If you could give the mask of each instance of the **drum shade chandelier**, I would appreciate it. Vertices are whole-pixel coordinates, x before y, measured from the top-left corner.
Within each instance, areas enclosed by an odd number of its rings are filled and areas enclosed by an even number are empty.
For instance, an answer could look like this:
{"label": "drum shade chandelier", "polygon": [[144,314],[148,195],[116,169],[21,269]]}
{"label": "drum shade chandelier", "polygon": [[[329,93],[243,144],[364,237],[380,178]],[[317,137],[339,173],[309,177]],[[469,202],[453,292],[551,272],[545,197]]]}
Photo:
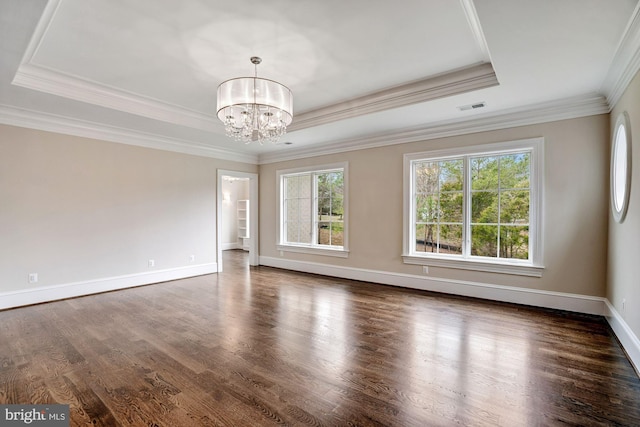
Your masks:
{"label": "drum shade chandelier", "polygon": [[243,77],[227,80],[219,85],[217,91],[217,116],[224,123],[227,136],[231,137],[238,141],[242,141],[248,144],[256,140],[262,145],[264,141],[277,142],[280,137],[286,133],[287,126],[292,122],[293,106],[292,94],[289,88],[277,82],[257,77],[257,66],[262,60],[258,57],[250,57],[251,62],[255,65],[255,77]]}

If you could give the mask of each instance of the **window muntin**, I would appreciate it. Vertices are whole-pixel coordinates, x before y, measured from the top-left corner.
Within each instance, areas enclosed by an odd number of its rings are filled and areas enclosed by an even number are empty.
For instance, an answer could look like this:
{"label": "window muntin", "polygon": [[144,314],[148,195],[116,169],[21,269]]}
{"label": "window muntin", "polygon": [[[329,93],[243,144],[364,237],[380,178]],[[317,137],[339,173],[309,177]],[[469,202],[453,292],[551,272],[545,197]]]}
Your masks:
{"label": "window muntin", "polygon": [[[450,266],[454,268],[472,268],[467,262],[530,266],[538,268],[541,264],[540,202],[542,191],[542,139],[529,140],[405,155],[406,191],[405,205],[409,213],[405,218],[405,262],[417,264]],[[539,274],[528,270],[524,274]]]}
{"label": "window muntin", "polygon": [[304,175],[295,175],[283,177],[284,181],[284,228],[285,242],[303,244],[311,244],[312,235],[311,230],[312,208],[311,203],[313,199],[313,176],[309,174]]}
{"label": "window muntin", "polygon": [[470,224],[471,238],[470,255],[497,258],[529,259],[530,178],[530,151],[468,158],[471,178],[471,219]]}
{"label": "window muntin", "polygon": [[449,160],[416,162],[413,168],[415,195],[414,199],[415,219],[415,251],[452,254],[461,254],[462,248],[463,202],[462,186],[463,181],[462,168],[463,164],[462,159],[450,159]]}
{"label": "window muntin", "polygon": [[315,220],[316,240],[317,244],[343,248],[344,232],[344,176],[343,171],[334,171],[332,172],[318,173],[314,174],[316,182],[315,188],[316,190],[316,213]]}
{"label": "window muntin", "polygon": [[295,248],[320,249],[334,251],[346,251],[346,194],[345,187],[346,165],[342,165],[314,170],[278,171],[280,195],[279,234],[280,235],[278,247],[282,250]]}

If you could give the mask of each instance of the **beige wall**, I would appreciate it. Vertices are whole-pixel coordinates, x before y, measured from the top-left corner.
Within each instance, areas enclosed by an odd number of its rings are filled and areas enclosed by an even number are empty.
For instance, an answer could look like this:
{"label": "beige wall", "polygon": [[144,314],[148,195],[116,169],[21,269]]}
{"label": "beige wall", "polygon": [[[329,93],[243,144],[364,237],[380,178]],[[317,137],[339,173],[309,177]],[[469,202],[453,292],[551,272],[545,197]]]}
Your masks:
{"label": "beige wall", "polygon": [[[16,290],[148,272],[148,259],[156,259],[156,269],[171,269],[189,265],[189,255],[196,255],[196,263],[215,263],[215,193],[217,168],[256,173],[258,166],[186,155],[8,126],[0,126],[0,293]],[[605,297],[608,199],[608,165],[609,115],[603,115],[537,125],[358,151],[260,166],[260,256],[279,257],[276,247],[276,169],[349,161],[349,225],[350,254],[348,259],[289,253],[283,258],[356,268],[421,275],[421,267],[402,263],[402,170],[403,154],[447,147],[479,144],[543,136],[545,140],[544,248],[546,268],[542,278],[473,272],[431,267],[429,276],[450,279]],[[634,200],[639,185],[634,185],[627,225],[634,224]],[[28,273],[39,273],[39,282],[33,286],[27,283]],[[616,305],[616,288],[615,279],[610,297]]]}
{"label": "beige wall", "polygon": [[[155,270],[173,269],[196,264],[216,263],[216,172],[218,168],[256,173],[256,166],[57,134],[9,126],[0,126],[0,293],[149,272],[148,259],[155,259]],[[39,273],[39,283],[29,285],[28,273]],[[190,255],[195,255],[194,264],[189,261]]]}
{"label": "beige wall", "polygon": [[539,137],[545,137],[544,252],[545,269],[542,278],[537,278],[430,267],[430,276],[458,280],[520,287],[601,297],[605,296],[607,244],[608,174],[608,147],[609,115],[595,116],[536,125],[419,142],[264,165],[260,166],[260,256],[281,258],[276,249],[276,170],[343,161],[349,161],[349,231],[350,253],[348,259],[285,252],[284,258],[363,269],[421,275],[421,266],[403,264],[401,257],[402,249],[402,228],[403,154],[428,150]]}
{"label": "beige wall", "polygon": [[[611,215],[609,222],[609,242],[607,298],[616,310],[620,314],[636,336],[640,336],[640,167],[640,75],[637,74],[613,109],[610,118],[612,130],[619,114],[624,111],[628,112],[631,124],[632,144],[632,178],[629,203],[626,217],[622,224],[616,223]],[[624,298],[626,302],[624,309],[622,302]],[[611,141],[611,134],[607,139]]]}

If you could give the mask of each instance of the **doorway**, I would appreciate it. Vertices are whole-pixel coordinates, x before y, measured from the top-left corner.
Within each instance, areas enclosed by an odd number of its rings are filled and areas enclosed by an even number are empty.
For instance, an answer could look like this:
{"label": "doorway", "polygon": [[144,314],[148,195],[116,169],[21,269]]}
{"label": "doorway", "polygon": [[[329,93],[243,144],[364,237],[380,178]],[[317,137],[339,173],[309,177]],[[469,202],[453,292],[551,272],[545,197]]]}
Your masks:
{"label": "doorway", "polygon": [[255,266],[259,265],[258,247],[258,238],[259,234],[258,223],[258,174],[224,170],[218,170],[217,179],[217,225],[216,229],[217,249],[217,262],[218,272],[223,271],[223,250],[234,249],[241,249],[248,252],[249,265]]}

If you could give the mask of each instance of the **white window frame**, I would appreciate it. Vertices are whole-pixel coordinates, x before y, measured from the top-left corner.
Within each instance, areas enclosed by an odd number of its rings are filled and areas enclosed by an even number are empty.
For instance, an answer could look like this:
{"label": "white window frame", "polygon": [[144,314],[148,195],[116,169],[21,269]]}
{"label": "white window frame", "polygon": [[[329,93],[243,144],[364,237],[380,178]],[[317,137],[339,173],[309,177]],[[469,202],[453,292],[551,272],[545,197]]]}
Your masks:
{"label": "white window frame", "polygon": [[[630,193],[631,179],[631,147],[632,143],[631,132],[631,126],[627,111],[619,114],[616,120],[612,139],[610,171],[610,181],[611,209],[614,220],[618,223],[623,223],[627,212]],[[621,160],[618,156],[624,156]],[[620,144],[625,144],[622,148]]]}
{"label": "white window frame", "polygon": [[[541,277],[544,268],[543,259],[543,230],[544,156],[544,138],[533,138],[521,140],[405,154],[404,158],[403,237],[403,252],[402,256],[404,263],[410,264],[509,274],[537,277]],[[529,260],[456,255],[415,252],[415,213],[413,196],[414,192],[413,163],[420,161],[436,161],[465,157],[464,182],[463,226],[468,230],[470,221],[470,207],[468,207],[470,191],[470,177],[467,164],[469,157],[515,153],[530,150],[530,207],[529,230]],[[470,246],[470,233],[465,232],[463,245]]]}
{"label": "white window frame", "polygon": [[[277,207],[276,211],[277,243],[277,250],[284,252],[294,252],[347,258],[349,253],[348,244],[348,162],[337,163],[281,170],[276,170],[277,190]],[[343,220],[343,245],[341,248],[312,243],[308,244],[285,242],[283,195],[284,195],[284,177],[292,175],[308,174],[330,172],[340,170],[343,172],[343,180],[344,184],[343,193],[343,207],[344,211]],[[314,219],[317,214],[317,207],[315,203],[317,190],[314,185],[312,200],[313,204],[312,209]]]}

